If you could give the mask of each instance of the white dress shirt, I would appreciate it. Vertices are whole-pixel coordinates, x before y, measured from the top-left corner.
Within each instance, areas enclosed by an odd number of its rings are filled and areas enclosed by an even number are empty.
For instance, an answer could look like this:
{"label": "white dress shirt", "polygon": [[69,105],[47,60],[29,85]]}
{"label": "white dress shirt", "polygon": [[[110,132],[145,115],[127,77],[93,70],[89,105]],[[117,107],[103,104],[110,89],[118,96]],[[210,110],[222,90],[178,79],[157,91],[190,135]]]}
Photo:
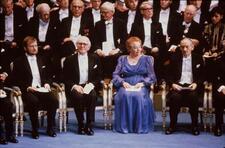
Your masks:
{"label": "white dress shirt", "polygon": [[40,18],[39,20],[39,29],[38,38],[40,42],[45,42],[46,38],[47,30],[48,32],[49,21],[47,22],[43,22]]}
{"label": "white dress shirt", "polygon": [[29,65],[30,65],[32,76],[32,87],[41,87],[41,81],[40,74],[37,62],[37,59],[35,55],[31,56],[31,55],[26,54],[26,56],[28,60]]}
{"label": "white dress shirt", "polygon": [[195,22],[200,23],[201,11],[201,9],[198,9],[196,12],[196,13],[193,19],[195,20],[193,21],[197,21]]}
{"label": "white dress shirt", "polygon": [[128,15],[127,28],[127,32],[130,33],[132,26],[133,23],[135,19],[136,11],[133,11],[129,10]]}
{"label": "white dress shirt", "polygon": [[144,28],[145,40],[143,46],[145,46],[149,48],[152,48],[151,41],[151,26],[152,20],[151,19],[147,20],[144,18],[143,17]]}
{"label": "white dress shirt", "polygon": [[209,11],[211,11],[213,8],[218,6],[219,2],[219,0],[211,0]]}
{"label": "white dress shirt", "polygon": [[100,10],[98,10],[92,9],[92,11],[94,22],[94,26],[95,24],[95,23],[101,20],[101,17]]}
{"label": "white dress shirt", "polygon": [[65,10],[61,9],[59,11],[59,20],[61,21],[65,18],[69,16],[69,9],[67,8],[68,9],[63,9]]}
{"label": "white dress shirt", "polygon": [[29,7],[26,7],[27,18],[29,22],[30,18],[32,18],[34,14],[34,3],[33,6]]}
{"label": "white dress shirt", "polygon": [[81,21],[81,16],[77,17],[73,17],[72,19],[72,23],[71,28],[70,37],[74,43],[75,45],[78,36],[79,34],[80,27]]}
{"label": "white dress shirt", "polygon": [[167,31],[169,18],[170,8],[165,9],[167,10],[163,10],[161,9],[159,17],[159,21],[162,25],[163,31],[163,35],[167,35]]}
{"label": "white dress shirt", "polygon": [[85,84],[88,80],[88,57],[87,53],[83,55],[79,54],[78,55],[78,59],[79,69],[80,79],[79,84]]}
{"label": "white dress shirt", "polygon": [[178,12],[180,12],[184,11],[187,5],[187,0],[180,0],[180,4],[179,7]]}
{"label": "white dress shirt", "polygon": [[114,40],[113,27],[113,23],[112,19],[109,21],[105,21],[106,27],[106,42],[111,44],[112,49],[115,49]]}
{"label": "white dress shirt", "polygon": [[193,80],[192,65],[192,57],[191,55],[187,57],[183,57],[182,63],[182,67],[181,78],[179,83],[182,84],[186,84],[184,83],[188,84],[192,84]]}
{"label": "white dress shirt", "polygon": [[14,37],[14,17],[13,13],[8,16],[5,16],[5,35],[4,39],[5,41],[8,40],[9,41],[13,41]]}

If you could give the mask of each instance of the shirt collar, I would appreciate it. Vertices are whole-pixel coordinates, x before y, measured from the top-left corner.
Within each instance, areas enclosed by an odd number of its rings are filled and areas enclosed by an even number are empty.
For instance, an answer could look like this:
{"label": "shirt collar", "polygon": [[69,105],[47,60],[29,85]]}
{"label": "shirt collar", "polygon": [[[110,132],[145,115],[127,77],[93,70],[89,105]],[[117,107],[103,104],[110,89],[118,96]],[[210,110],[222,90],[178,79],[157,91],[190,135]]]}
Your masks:
{"label": "shirt collar", "polygon": [[67,9],[60,9],[59,12],[60,16],[62,14],[67,14],[69,10],[68,11],[68,7]]}
{"label": "shirt collar", "polygon": [[36,60],[36,55],[30,55],[26,53],[26,58],[27,56],[28,60]]}
{"label": "shirt collar", "polygon": [[184,20],[182,24],[183,25],[186,27],[190,27],[191,23],[186,23]]}
{"label": "shirt collar", "polygon": [[100,14],[100,10],[98,10],[92,9],[92,13],[96,14]]}
{"label": "shirt collar", "polygon": [[166,10],[161,9],[160,13],[167,14],[169,14],[170,8],[169,8],[165,9]]}
{"label": "shirt collar", "polygon": [[78,58],[86,59],[88,57],[87,54],[88,53],[82,54],[81,55],[78,51]]}
{"label": "shirt collar", "polygon": [[191,60],[191,57],[193,56],[189,55],[188,57],[184,57],[183,55],[183,60]]}
{"label": "shirt collar", "polygon": [[41,26],[45,26],[49,23],[49,19],[48,22],[44,22],[43,20],[39,19],[39,22]]}
{"label": "shirt collar", "polygon": [[72,21],[79,21],[80,23],[81,17],[82,16],[76,17],[74,17],[74,15]]}
{"label": "shirt collar", "polygon": [[33,11],[34,9],[34,4],[30,7],[26,7],[26,11]]}
{"label": "shirt collar", "polygon": [[113,24],[113,19],[112,19],[108,21],[105,21],[105,23],[106,25]]}
{"label": "shirt collar", "polygon": [[146,23],[152,24],[150,23],[152,23],[152,19],[147,20],[144,18],[143,17],[143,22]]}
{"label": "shirt collar", "polygon": [[136,11],[133,11],[129,10],[128,13],[128,15],[135,15],[136,13]]}

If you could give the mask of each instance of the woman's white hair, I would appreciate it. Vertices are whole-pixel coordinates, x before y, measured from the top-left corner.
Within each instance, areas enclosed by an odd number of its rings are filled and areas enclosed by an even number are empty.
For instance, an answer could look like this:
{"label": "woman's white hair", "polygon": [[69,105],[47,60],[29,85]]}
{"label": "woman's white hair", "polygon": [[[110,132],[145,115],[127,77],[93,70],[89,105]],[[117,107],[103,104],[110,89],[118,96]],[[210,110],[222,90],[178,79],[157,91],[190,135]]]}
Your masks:
{"label": "woman's white hair", "polygon": [[112,11],[114,14],[115,10],[115,7],[113,3],[107,1],[103,3],[100,8],[101,10],[105,10]]}

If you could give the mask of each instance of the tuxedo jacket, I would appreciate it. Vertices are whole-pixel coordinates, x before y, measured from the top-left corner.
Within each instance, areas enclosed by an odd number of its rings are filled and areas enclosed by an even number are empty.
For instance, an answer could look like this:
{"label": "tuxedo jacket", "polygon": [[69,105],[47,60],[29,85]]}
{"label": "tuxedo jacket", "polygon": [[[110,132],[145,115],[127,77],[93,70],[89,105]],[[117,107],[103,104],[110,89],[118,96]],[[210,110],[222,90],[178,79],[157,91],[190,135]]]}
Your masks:
{"label": "tuxedo jacket", "polygon": [[[113,20],[113,31],[114,43],[115,47],[120,49],[122,51],[120,52],[125,52],[125,42],[127,38],[127,32],[125,23],[121,20],[117,18],[114,17]],[[106,40],[106,25],[104,20],[100,20],[102,21],[97,22],[94,29],[94,37],[92,37],[92,39],[94,42],[94,50],[101,49],[102,49],[102,42],[105,42]]]}
{"label": "tuxedo jacket", "polygon": [[[22,92],[25,92],[28,87],[32,85],[33,76],[32,75],[31,68],[30,66],[27,58],[26,55],[23,55],[15,60],[13,63],[13,68],[12,73],[10,77],[11,83],[15,86],[19,86]],[[45,59],[40,56],[37,55],[37,62],[40,75],[41,81],[41,83],[42,87],[45,83],[51,84],[52,82],[52,75],[49,64]]]}
{"label": "tuxedo jacket", "polygon": [[[56,41],[56,24],[57,23],[53,22],[54,21],[50,19],[49,25],[47,30],[46,37],[44,44],[44,45],[48,45],[53,46]],[[27,35],[33,36],[38,39],[39,35],[39,17],[35,17],[31,18],[28,24]],[[39,40],[38,42],[40,42]]]}
{"label": "tuxedo jacket", "polygon": [[[169,16],[167,27],[167,33],[169,37],[170,37],[173,32],[174,32],[173,28],[174,22],[180,21],[181,19],[181,15],[175,11],[171,8],[170,7]],[[154,12],[153,20],[156,22],[159,22],[160,12],[161,9],[159,8],[160,9],[156,9]]]}
{"label": "tuxedo jacket", "polygon": [[[25,36],[25,29],[27,28],[24,28],[27,22],[27,20],[26,13],[24,9],[18,6],[14,5],[13,12],[13,18],[14,24],[13,28],[14,34],[14,40],[12,40],[18,43],[16,44],[20,44]],[[0,40],[4,40],[5,34],[5,14],[3,13],[1,14],[0,15]]]}
{"label": "tuxedo jacket", "polygon": [[[122,12],[119,13],[121,14],[118,14],[118,17],[122,20],[123,20],[126,26],[127,29],[128,18],[129,14],[129,10]],[[134,21],[133,23],[137,22],[141,20],[140,17],[141,19],[141,15],[139,9],[137,9],[136,12],[135,16]]]}
{"label": "tuxedo jacket", "polygon": [[[65,83],[67,95],[71,90],[72,86],[76,84],[77,85],[79,85],[80,78],[79,67],[78,58],[78,54],[76,53],[66,58],[65,62],[64,60],[63,74],[64,78],[63,78]],[[99,84],[102,79],[102,72],[99,58],[96,55],[88,53],[88,82],[93,83],[96,89],[96,86],[97,88]]]}
{"label": "tuxedo jacket", "polygon": [[[56,26],[59,27],[60,23],[61,23],[60,18],[59,18],[59,11],[60,11],[60,9],[58,9],[50,12],[50,18],[54,23],[56,23]],[[69,15],[70,15],[70,12],[72,11],[68,10],[69,11]],[[68,16],[69,17],[69,16]]]}
{"label": "tuxedo jacket", "polygon": [[225,54],[223,54],[221,58],[217,59],[216,64],[213,70],[215,72],[213,73],[214,75],[213,90],[216,91],[217,91],[217,90],[221,85],[225,85]]}
{"label": "tuxedo jacket", "polygon": [[[60,43],[62,43],[65,38],[70,37],[70,35],[72,24],[72,20],[73,16],[71,14],[68,18],[64,18],[62,21],[60,26],[57,31],[58,33],[58,38]],[[83,16],[81,16],[81,20],[80,25],[79,34],[85,36],[89,37],[90,35],[90,31],[91,25],[90,20],[89,20]]]}
{"label": "tuxedo jacket", "polygon": [[[168,77],[169,85],[172,85],[173,83],[178,84],[180,80],[182,72],[182,59],[183,57],[181,52],[179,52],[175,54],[171,57],[170,66],[170,68],[168,73]],[[203,76],[203,62],[202,57],[197,55],[193,53],[192,54],[192,67],[193,83],[196,83],[199,89],[199,85],[201,89],[201,87],[204,79]]]}
{"label": "tuxedo jacket", "polygon": [[197,22],[193,21],[192,21],[190,26],[189,29],[189,30],[186,34],[184,33],[185,27],[183,24],[183,20],[178,22],[172,26],[172,30],[174,30],[171,36],[171,44],[178,45],[183,38],[184,36],[190,38],[196,39],[200,41],[201,43],[202,39],[202,34],[200,25]]}
{"label": "tuxedo jacket", "polygon": [[[153,21],[151,24],[151,43],[152,47],[156,47],[161,48],[165,43],[164,39],[163,34],[161,23]],[[140,38],[143,44],[145,40],[145,36],[144,27],[143,19],[144,18],[140,19],[140,21],[136,22],[132,25],[132,27],[131,31],[130,36],[136,36]]]}

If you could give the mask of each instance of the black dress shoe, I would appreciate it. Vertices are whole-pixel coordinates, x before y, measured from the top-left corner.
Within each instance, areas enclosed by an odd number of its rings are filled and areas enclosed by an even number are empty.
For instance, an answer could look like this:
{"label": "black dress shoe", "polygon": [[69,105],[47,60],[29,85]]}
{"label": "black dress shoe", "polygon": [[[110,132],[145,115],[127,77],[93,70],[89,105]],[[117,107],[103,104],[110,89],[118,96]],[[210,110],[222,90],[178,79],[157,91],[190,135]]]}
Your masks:
{"label": "black dress shoe", "polygon": [[47,135],[51,137],[56,137],[57,135],[53,129],[48,129],[47,131]]}
{"label": "black dress shoe", "polygon": [[0,138],[0,144],[7,145],[8,143],[6,139],[4,138]]}
{"label": "black dress shoe", "polygon": [[18,143],[18,140],[14,137],[16,136],[11,136],[6,138],[8,142],[14,143]]}
{"label": "black dress shoe", "polygon": [[220,127],[216,127],[214,133],[215,136],[222,136],[222,128]]}
{"label": "black dress shoe", "polygon": [[78,127],[78,134],[81,135],[85,135],[85,129],[82,127]]}
{"label": "black dress shoe", "polygon": [[192,134],[196,136],[200,134],[198,127],[194,127],[192,130]]}
{"label": "black dress shoe", "polygon": [[175,129],[170,127],[166,129],[165,134],[168,135],[172,134],[175,130],[173,130]]}
{"label": "black dress shoe", "polygon": [[85,131],[86,134],[90,136],[94,135],[94,130],[93,132],[92,128],[86,128]]}
{"label": "black dress shoe", "polygon": [[35,130],[33,130],[32,133],[32,138],[35,139],[39,139],[39,133]]}

